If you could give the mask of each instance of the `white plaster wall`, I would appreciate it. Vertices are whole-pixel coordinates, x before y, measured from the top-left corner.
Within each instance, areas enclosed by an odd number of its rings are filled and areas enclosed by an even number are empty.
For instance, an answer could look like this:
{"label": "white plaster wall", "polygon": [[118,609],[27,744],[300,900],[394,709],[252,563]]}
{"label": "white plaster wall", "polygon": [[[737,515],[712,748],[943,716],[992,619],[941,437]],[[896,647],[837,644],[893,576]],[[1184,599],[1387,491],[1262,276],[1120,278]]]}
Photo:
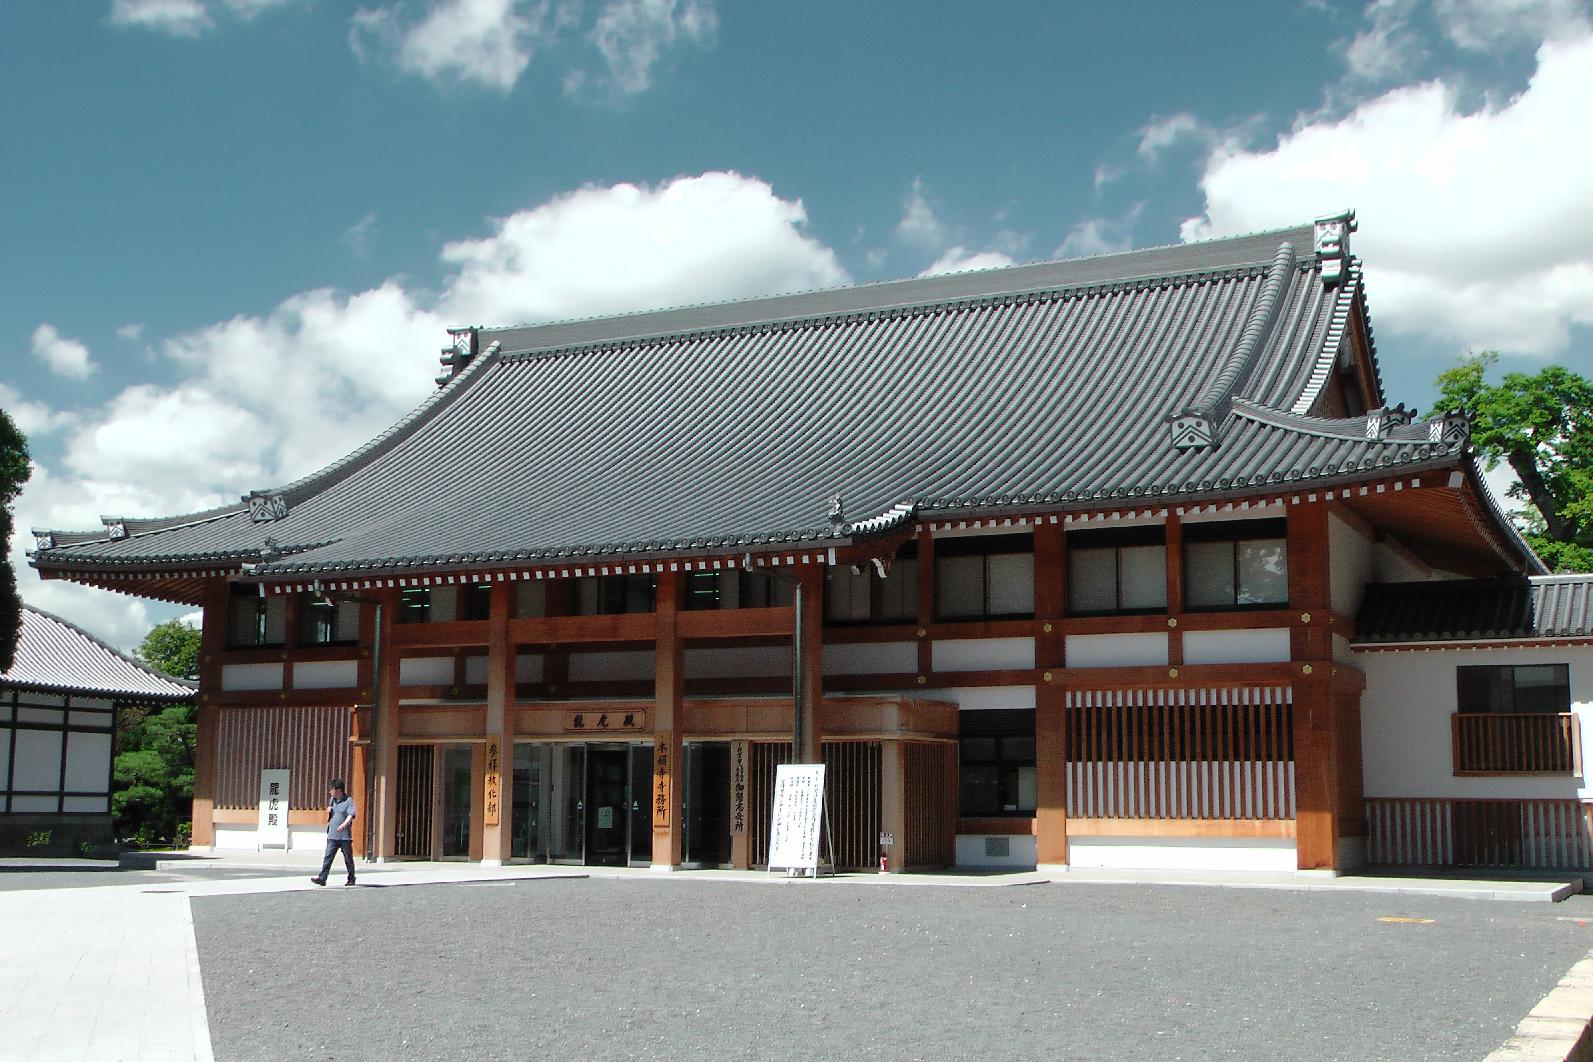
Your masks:
{"label": "white plaster wall", "polygon": [[1548,648],[1485,649],[1445,649],[1359,653],[1356,661],[1368,678],[1361,705],[1365,795],[1373,797],[1589,798],[1592,793],[1585,777],[1552,776],[1454,777],[1450,718],[1457,708],[1456,667],[1472,665],[1569,663],[1572,709],[1580,718],[1583,764],[1588,764],[1593,733],[1593,646],[1563,646]]}
{"label": "white plaster wall", "polygon": [[1276,872],[1294,872],[1298,867],[1296,844],[1292,838],[1277,839],[1100,837],[1070,838],[1068,844],[1069,868]]}
{"label": "white plaster wall", "polygon": [[16,710],[16,721],[21,722],[43,723],[50,725],[62,725],[66,719],[67,711],[57,708],[44,708],[27,705],[19,705]]}
{"label": "white plaster wall", "polygon": [[1168,662],[1168,638],[1163,633],[1136,633],[1132,634],[1073,635],[1066,637],[1066,659],[1069,667],[1165,666]]}
{"label": "white plaster wall", "polygon": [[225,691],[281,690],[283,683],[283,665],[279,663],[256,663],[252,664],[231,664],[222,666],[221,687]]}
{"label": "white plaster wall", "polygon": [[92,792],[106,792],[110,781],[111,753],[111,734],[107,732],[90,734],[75,732],[68,735],[66,751],[65,789],[69,791]]}
{"label": "white plaster wall", "polygon": [[654,652],[650,650],[589,653],[572,653],[569,658],[569,679],[573,682],[653,679],[655,670]]}
{"label": "white plaster wall", "polygon": [[488,680],[488,658],[484,655],[466,657],[465,664],[465,684],[478,685],[485,684]]}
{"label": "white plaster wall", "polygon": [[400,685],[452,685],[454,680],[454,662],[452,657],[415,657],[400,660],[399,675]]}
{"label": "white plaster wall", "polygon": [[[111,699],[74,696],[70,699],[72,706],[82,708],[95,708],[109,710],[114,707],[114,703]],[[32,695],[28,696],[32,700]]]}
{"label": "white plaster wall", "polygon": [[1032,835],[1011,836],[1003,838],[1007,841],[1009,854],[1005,857],[988,855],[986,847],[986,835],[959,834],[956,838],[955,861],[958,867],[1005,867],[1034,869],[1037,859],[1037,838]]}
{"label": "white plaster wall", "polygon": [[[255,824],[216,824],[214,831],[214,850],[255,851],[258,846],[258,835]],[[294,825],[289,830],[289,851],[325,852],[325,826],[304,825]],[[341,872],[342,863],[340,856],[334,866],[334,872]],[[280,845],[272,845],[269,850],[280,850]]]}
{"label": "white plaster wall", "polygon": [[516,657],[515,677],[517,682],[539,682],[543,680],[544,672],[544,655],[538,654],[523,654]]}
{"label": "white plaster wall", "polygon": [[321,689],[354,687],[357,682],[358,661],[349,660],[345,661],[324,661],[295,663],[293,680],[296,689]]}
{"label": "white plaster wall", "polygon": [[1189,631],[1184,634],[1184,659],[1187,664],[1249,663],[1284,662],[1290,660],[1290,637],[1287,629],[1267,628],[1250,630]]}
{"label": "white plaster wall", "polygon": [[[62,731],[19,730],[14,733],[14,763],[13,786],[17,789],[59,793],[62,744]],[[14,803],[21,797],[13,797],[13,811],[24,810]],[[53,810],[54,798],[50,798]]]}
{"label": "white plaster wall", "polygon": [[1338,516],[1330,512],[1328,522],[1328,558],[1330,578],[1330,605],[1336,611],[1352,617],[1358,612],[1366,583],[1370,581],[1374,564],[1374,544]]}
{"label": "white plaster wall", "polygon": [[112,727],[113,717],[110,713],[83,711],[71,711],[70,716],[70,725],[75,728],[103,729],[108,730]]}
{"label": "white plaster wall", "polygon": [[880,674],[897,674],[917,672],[917,642],[912,642],[826,644],[822,656],[823,670],[826,675]]}
{"label": "white plaster wall", "polygon": [[1034,638],[990,638],[939,640],[932,642],[933,667],[937,671],[968,671],[1014,669],[1030,669],[1034,667]]}
{"label": "white plaster wall", "polygon": [[958,687],[935,690],[909,690],[897,691],[906,696],[957,703],[961,710],[1012,709],[1032,709],[1036,706],[1035,686],[1004,686],[1000,687]]}
{"label": "white plaster wall", "polygon": [[[794,666],[790,646],[779,645],[732,648],[714,648],[686,649],[683,654],[686,678],[731,678],[745,676],[775,677],[791,675]],[[827,658],[832,650],[827,646],[823,654]]]}
{"label": "white plaster wall", "polygon": [[7,727],[0,727],[0,749],[5,749],[6,753],[0,754],[0,789],[8,788],[10,783],[10,753],[11,729]]}

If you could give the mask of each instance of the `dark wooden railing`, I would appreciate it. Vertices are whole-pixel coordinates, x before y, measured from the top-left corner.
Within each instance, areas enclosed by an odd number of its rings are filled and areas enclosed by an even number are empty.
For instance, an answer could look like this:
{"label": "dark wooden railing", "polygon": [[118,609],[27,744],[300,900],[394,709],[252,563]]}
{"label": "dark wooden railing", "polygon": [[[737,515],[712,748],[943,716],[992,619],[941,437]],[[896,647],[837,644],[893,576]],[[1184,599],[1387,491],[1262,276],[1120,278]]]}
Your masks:
{"label": "dark wooden railing", "polygon": [[1514,714],[1477,712],[1452,715],[1453,762],[1455,774],[1582,774],[1578,718],[1572,713],[1526,713]]}
{"label": "dark wooden railing", "polygon": [[1559,870],[1593,868],[1593,838],[1585,806],[1577,799],[1520,799],[1371,798],[1366,801],[1368,825],[1368,862],[1385,866],[1439,866]]}

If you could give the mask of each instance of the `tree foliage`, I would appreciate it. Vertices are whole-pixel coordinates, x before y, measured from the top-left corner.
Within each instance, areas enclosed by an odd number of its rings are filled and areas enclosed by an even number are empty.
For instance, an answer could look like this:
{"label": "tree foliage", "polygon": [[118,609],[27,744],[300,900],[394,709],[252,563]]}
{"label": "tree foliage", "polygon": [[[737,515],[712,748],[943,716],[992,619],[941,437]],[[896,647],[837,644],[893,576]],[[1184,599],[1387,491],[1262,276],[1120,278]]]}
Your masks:
{"label": "tree foliage", "polygon": [[[194,752],[197,739],[196,711],[193,705],[174,705],[160,708],[123,710],[119,726],[118,751],[113,768],[114,784],[112,811],[118,836],[132,837],[144,844],[175,840],[190,818],[194,773]],[[148,665],[180,678],[197,678],[201,632],[177,619],[153,627],[134,654]]]}
{"label": "tree foliage", "polygon": [[1440,374],[1437,381],[1444,408],[1465,410],[1472,419],[1472,441],[1490,470],[1503,460],[1518,479],[1509,496],[1530,506],[1514,514],[1528,542],[1551,569],[1559,571],[1593,571],[1593,382],[1560,365],[1549,365],[1533,375],[1516,372],[1506,373],[1497,385],[1485,379],[1499,357],[1492,351],[1466,355],[1459,365]]}
{"label": "tree foliage", "polygon": [[17,591],[15,574],[9,562],[10,543],[14,520],[11,505],[29,478],[31,471],[25,438],[7,413],[0,409],[0,672],[8,670],[13,664],[16,644],[20,631],[21,601]]}

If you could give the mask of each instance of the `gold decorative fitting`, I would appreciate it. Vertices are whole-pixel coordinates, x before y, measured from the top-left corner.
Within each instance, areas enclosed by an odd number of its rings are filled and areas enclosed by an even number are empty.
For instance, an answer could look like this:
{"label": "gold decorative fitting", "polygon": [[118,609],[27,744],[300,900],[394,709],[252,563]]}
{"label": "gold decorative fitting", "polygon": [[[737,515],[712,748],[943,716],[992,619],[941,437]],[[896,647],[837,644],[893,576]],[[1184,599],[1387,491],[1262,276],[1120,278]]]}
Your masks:
{"label": "gold decorative fitting", "polygon": [[917,636],[921,638],[925,637],[927,635],[927,631],[924,627],[919,627],[917,632]]}
{"label": "gold decorative fitting", "polygon": [[1046,622],[1043,626],[1043,633],[1050,634],[1053,630],[1053,626],[1050,622]]}
{"label": "gold decorative fitting", "polygon": [[1313,673],[1313,667],[1309,664],[1302,665],[1302,673],[1308,676]]}
{"label": "gold decorative fitting", "polygon": [[1170,629],[1178,627],[1178,619],[1175,617],[1169,617],[1167,621],[1167,625]]}
{"label": "gold decorative fitting", "polygon": [[1303,612],[1301,615],[1301,622],[1307,624],[1311,622],[1311,614],[1308,612]]}
{"label": "gold decorative fitting", "polygon": [[918,685],[925,685],[927,681],[927,677],[922,674],[918,675],[916,680]]}
{"label": "gold decorative fitting", "polygon": [[1048,671],[1043,674],[1043,680],[1048,683],[1052,682],[1053,678],[1053,672]]}
{"label": "gold decorative fitting", "polygon": [[1171,667],[1168,671],[1168,676],[1171,678],[1177,678],[1179,674],[1179,670],[1175,667]]}

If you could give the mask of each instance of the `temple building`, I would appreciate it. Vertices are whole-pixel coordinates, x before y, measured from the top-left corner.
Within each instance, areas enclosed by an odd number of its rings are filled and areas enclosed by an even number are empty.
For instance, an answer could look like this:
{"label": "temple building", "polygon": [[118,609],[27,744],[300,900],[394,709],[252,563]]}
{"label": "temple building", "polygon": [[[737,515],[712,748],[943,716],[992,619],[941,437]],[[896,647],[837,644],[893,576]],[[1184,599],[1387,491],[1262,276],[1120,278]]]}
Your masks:
{"label": "temple building", "polygon": [[111,803],[117,715],[129,708],[191,703],[197,695],[193,686],[126,657],[75,626],[50,614],[24,605],[14,662],[0,677],[0,854],[69,855],[112,852],[114,843]]}
{"label": "temple building", "polygon": [[262,770],[290,771],[290,830],[319,834],[326,778],[347,773],[368,808],[363,849],[377,857],[755,868],[767,861],[772,777],[780,762],[826,763],[826,853],[839,867],[1112,866],[1344,871],[1368,861],[1462,862],[1477,846],[1421,849],[1419,829],[1508,832],[1518,853],[1548,830],[1585,840],[1579,718],[1592,677],[1586,669],[1545,693],[1534,665],[1578,646],[1540,638],[1485,676],[1465,669],[1511,647],[1443,648],[1412,590],[1559,592],[1486,492],[1459,412],[1420,418],[1384,397],[1350,213],[1289,229],[1142,251],[588,320],[453,331],[435,393],[386,432],[320,472],[208,511],[153,519],[109,517],[93,532],[38,531],[33,563],[42,575],[204,608],[194,843],[254,848]]}

